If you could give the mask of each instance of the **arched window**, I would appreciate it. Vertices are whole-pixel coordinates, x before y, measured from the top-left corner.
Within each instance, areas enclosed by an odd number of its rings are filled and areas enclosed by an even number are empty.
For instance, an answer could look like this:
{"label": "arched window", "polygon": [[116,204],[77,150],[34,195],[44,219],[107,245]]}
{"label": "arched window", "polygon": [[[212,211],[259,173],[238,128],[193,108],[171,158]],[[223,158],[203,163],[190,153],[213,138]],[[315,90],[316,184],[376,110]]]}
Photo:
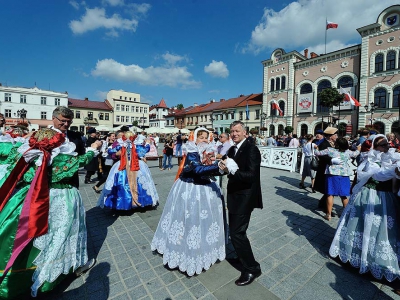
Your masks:
{"label": "arched window", "polygon": [[383,70],[383,54],[379,54],[375,56],[375,72],[382,72]]}
{"label": "arched window", "polygon": [[338,81],[338,86],[337,86],[338,88],[343,87],[341,88],[353,87],[354,81],[353,83],[353,78],[349,76],[345,76],[341,77]]}
{"label": "arched window", "polygon": [[284,133],[284,127],[281,123],[279,126],[278,124],[278,135],[283,135]]}
{"label": "arched window", "polygon": [[[331,86],[331,82],[327,80],[323,80],[318,84],[317,91],[317,95],[322,91],[327,88],[330,88]],[[317,96],[317,112],[329,112],[329,107],[325,107],[321,105],[320,101],[320,97]]]}
{"label": "arched window", "polygon": [[304,84],[302,85],[300,90],[300,94],[305,94],[312,93],[312,88],[311,84],[305,83],[307,84]]}
{"label": "arched window", "polygon": [[279,104],[279,106],[282,112],[282,116],[286,115],[285,114],[285,102],[284,101],[280,101]]}
{"label": "arched window", "polygon": [[390,51],[387,53],[386,62],[386,70],[391,70],[395,69],[395,61],[396,55],[395,51]]}
{"label": "arched window", "polygon": [[281,89],[286,89],[286,77],[284,76],[282,76],[281,81]]}
{"label": "arched window", "polygon": [[270,112],[270,116],[276,116],[278,112],[277,113],[277,109],[275,109],[273,104],[271,101]]}
{"label": "arched window", "polygon": [[379,88],[375,90],[374,95],[374,102],[378,109],[379,108],[386,108],[386,90],[383,88]]}
{"label": "arched window", "polygon": [[280,90],[281,88],[280,83],[280,79],[278,76],[276,79],[276,90]]}
{"label": "arched window", "polygon": [[315,128],[314,129],[314,135],[315,135],[317,130],[323,130],[327,128],[328,127],[328,123],[326,122],[321,123],[323,122],[316,124]]}
{"label": "arched window", "polygon": [[301,126],[301,130],[300,135],[303,136],[307,134],[308,132],[308,126],[306,124],[302,124]]}
{"label": "arched window", "polygon": [[272,78],[270,82],[270,91],[274,91],[275,89],[275,79]]}
{"label": "arched window", "polygon": [[275,126],[272,124],[270,124],[269,133],[270,131],[270,136],[275,135]]}
{"label": "arched window", "polygon": [[397,122],[393,122],[391,128],[391,132],[397,132],[399,127],[399,121],[395,121]]}
{"label": "arched window", "polygon": [[398,86],[394,88],[393,91],[392,107],[399,107],[400,95],[400,86]]}
{"label": "arched window", "polygon": [[385,132],[385,127],[384,123],[380,122],[377,122],[373,124],[375,129],[377,129],[377,130],[380,134],[384,134]]}

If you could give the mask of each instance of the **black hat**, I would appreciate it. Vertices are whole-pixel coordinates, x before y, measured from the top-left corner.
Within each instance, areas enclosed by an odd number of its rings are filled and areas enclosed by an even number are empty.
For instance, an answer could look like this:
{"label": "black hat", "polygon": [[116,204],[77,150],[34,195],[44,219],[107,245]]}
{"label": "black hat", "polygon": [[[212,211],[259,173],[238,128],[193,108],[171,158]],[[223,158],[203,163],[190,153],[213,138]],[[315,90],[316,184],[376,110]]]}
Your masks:
{"label": "black hat", "polygon": [[87,132],[89,134],[96,133],[96,129],[94,128],[89,128]]}

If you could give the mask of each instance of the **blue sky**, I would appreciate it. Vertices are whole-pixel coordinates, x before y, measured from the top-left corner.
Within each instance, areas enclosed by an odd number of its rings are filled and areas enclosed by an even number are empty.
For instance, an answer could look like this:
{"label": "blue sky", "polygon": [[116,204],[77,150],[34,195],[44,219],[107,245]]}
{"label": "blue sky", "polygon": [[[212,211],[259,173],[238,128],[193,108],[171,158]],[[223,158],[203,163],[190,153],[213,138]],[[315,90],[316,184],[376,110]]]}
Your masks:
{"label": "blue sky", "polygon": [[386,0],[302,0],[298,1],[222,0],[159,0],[140,2],[125,0],[2,0],[0,14],[1,42],[0,53],[0,81],[3,85],[29,87],[35,86],[59,92],[68,91],[69,97],[102,101],[109,89],[120,89],[141,94],[142,102],[157,104],[163,97],[169,107],[181,103],[188,107],[194,103],[205,103],[211,99],[230,98],[243,94],[262,93],[262,60],[268,59],[274,49],[282,47],[287,51],[308,49],[317,53],[324,53],[325,18],[340,25],[338,29],[328,31],[328,52],[361,42],[356,29],[375,22],[379,12],[398,1]]}

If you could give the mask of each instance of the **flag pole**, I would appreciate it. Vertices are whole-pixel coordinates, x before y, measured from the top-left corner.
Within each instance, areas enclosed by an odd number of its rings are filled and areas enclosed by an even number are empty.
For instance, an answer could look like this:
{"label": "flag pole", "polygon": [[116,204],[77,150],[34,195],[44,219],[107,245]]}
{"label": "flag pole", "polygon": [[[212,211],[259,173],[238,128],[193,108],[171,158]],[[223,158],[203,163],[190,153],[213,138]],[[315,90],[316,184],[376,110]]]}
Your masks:
{"label": "flag pole", "polygon": [[326,55],[326,50],[327,36],[327,27],[326,29],[327,25],[327,19],[326,17],[325,30],[325,53]]}

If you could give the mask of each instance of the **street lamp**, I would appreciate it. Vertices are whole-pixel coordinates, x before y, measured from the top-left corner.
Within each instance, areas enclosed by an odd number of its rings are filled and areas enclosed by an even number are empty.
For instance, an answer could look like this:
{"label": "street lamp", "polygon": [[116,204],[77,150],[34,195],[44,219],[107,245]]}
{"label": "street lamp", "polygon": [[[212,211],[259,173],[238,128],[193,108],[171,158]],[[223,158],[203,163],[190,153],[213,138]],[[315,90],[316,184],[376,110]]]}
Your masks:
{"label": "street lamp", "polygon": [[23,123],[24,121],[24,120],[26,117],[27,112],[24,108],[22,109],[17,111],[17,114],[18,118],[21,118]]}
{"label": "street lamp", "polygon": [[264,125],[264,121],[267,117],[267,114],[263,112],[260,114],[260,132],[262,127],[263,129]]}
{"label": "street lamp", "polygon": [[370,124],[372,130],[373,121],[373,118],[372,118],[375,111],[378,107],[378,105],[373,102],[372,102],[368,105],[367,103],[364,107],[364,108],[367,113],[369,112],[371,115],[370,120]]}

